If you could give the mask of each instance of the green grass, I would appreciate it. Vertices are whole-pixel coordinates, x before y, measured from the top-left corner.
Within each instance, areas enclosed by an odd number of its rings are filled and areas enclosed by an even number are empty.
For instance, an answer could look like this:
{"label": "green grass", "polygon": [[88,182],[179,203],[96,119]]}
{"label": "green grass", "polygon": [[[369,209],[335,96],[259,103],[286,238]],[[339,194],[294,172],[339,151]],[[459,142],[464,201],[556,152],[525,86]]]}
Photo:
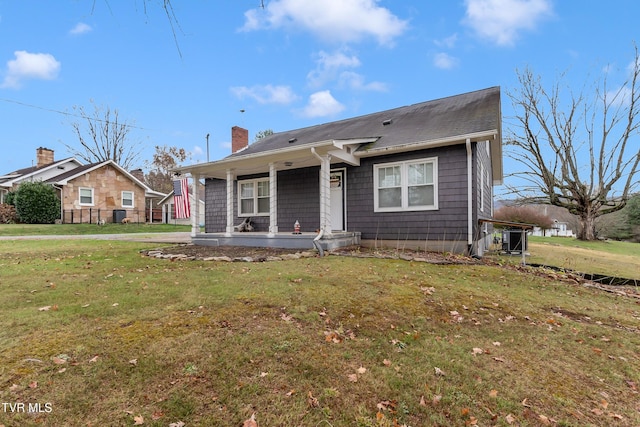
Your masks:
{"label": "green grass", "polygon": [[184,225],[162,224],[118,224],[108,223],[102,226],[92,224],[0,224],[0,236],[41,235],[66,235],[89,234],[139,233],[162,232],[190,231],[192,226]]}
{"label": "green grass", "polygon": [[139,242],[76,241],[0,242],[0,402],[50,403],[51,413],[30,414],[0,412],[0,425],[13,426],[134,425],[134,417],[142,416],[145,426],[164,426],[181,421],[187,426],[239,426],[255,412],[260,426],[390,426],[543,425],[545,419],[558,426],[640,425],[640,408],[637,391],[640,380],[640,306],[636,300],[511,269],[479,265],[437,265],[388,259],[364,259],[333,256],[267,263],[227,263],[161,260],[142,256],[138,251],[152,246]]}
{"label": "green grass", "polygon": [[640,244],[636,243],[615,241],[582,241],[570,238],[554,237],[530,237],[530,256],[526,262],[550,265],[588,273],[596,273],[620,277],[640,279]]}

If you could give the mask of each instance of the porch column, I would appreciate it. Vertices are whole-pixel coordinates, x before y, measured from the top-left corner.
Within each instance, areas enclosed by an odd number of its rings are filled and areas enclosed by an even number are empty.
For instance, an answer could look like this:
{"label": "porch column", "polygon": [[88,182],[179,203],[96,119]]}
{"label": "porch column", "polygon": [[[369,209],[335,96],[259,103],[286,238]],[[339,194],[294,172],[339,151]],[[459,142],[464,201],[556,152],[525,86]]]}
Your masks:
{"label": "porch column", "polygon": [[200,211],[199,202],[199,186],[198,184],[199,180],[199,176],[193,176],[193,206],[191,209],[191,227],[192,225],[191,233],[191,237],[196,237],[200,230],[199,223],[199,209]]}
{"label": "porch column", "polygon": [[269,187],[270,194],[269,231],[269,235],[271,236],[275,235],[278,231],[277,216],[277,171],[275,163],[271,162],[269,165],[269,181],[270,189]]}
{"label": "porch column", "polygon": [[320,187],[320,228],[323,232],[325,237],[330,237],[332,233],[331,220],[331,208],[330,185],[330,163],[331,155],[321,156],[317,155],[321,162],[320,177],[319,181]]}
{"label": "porch column", "polygon": [[227,216],[226,233],[229,237],[233,231],[233,218],[234,220],[233,211],[233,199],[234,201],[233,192],[233,174],[231,169],[227,169],[226,173],[227,187],[226,191],[227,195]]}

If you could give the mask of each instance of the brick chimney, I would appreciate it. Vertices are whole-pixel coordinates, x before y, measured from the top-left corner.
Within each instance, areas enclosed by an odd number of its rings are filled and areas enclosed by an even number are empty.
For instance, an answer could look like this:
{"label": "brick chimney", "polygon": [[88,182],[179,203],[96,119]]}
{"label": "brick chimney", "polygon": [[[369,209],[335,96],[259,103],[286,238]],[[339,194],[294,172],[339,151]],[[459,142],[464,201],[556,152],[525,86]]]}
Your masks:
{"label": "brick chimney", "polygon": [[143,183],[145,182],[144,173],[142,169],[138,168],[138,169],[131,170],[130,173],[132,175],[137,179]]}
{"label": "brick chimney", "polygon": [[232,126],[232,153],[236,152],[247,147],[248,145],[248,130],[237,126]]}
{"label": "brick chimney", "polygon": [[42,147],[38,147],[36,151],[37,168],[42,167],[54,163],[54,151],[50,149]]}

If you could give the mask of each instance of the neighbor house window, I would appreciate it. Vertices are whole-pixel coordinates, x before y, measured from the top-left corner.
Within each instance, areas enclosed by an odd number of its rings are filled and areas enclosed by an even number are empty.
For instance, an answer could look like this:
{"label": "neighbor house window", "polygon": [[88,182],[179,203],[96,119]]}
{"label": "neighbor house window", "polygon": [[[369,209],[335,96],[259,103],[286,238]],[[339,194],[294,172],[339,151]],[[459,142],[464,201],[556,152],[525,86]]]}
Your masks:
{"label": "neighbor house window", "polygon": [[270,200],[269,179],[259,179],[257,180],[239,181],[238,191],[239,207],[239,216],[253,216],[268,215],[270,211]]}
{"label": "neighbor house window", "polygon": [[376,212],[395,211],[430,210],[437,209],[437,158],[429,158],[409,161],[374,165],[374,204]]}
{"label": "neighbor house window", "polygon": [[93,188],[79,188],[79,204],[82,205],[93,206],[94,204],[94,195]]}
{"label": "neighbor house window", "polygon": [[122,204],[121,202],[122,207],[126,207],[133,208],[134,206],[134,195],[132,191],[122,191]]}

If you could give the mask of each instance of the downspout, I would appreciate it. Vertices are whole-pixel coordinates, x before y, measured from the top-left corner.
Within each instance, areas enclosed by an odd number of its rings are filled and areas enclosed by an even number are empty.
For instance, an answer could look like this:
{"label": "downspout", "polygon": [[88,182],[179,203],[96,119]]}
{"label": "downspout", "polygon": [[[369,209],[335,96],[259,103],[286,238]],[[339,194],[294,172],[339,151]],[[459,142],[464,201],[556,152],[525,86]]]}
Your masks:
{"label": "downspout", "polygon": [[[318,251],[320,257],[324,257],[324,251],[320,243],[320,241],[324,235],[324,227],[323,223],[324,217],[324,205],[322,202],[324,199],[324,189],[321,182],[320,185],[320,190],[321,194],[320,195],[321,201],[320,205],[321,213],[321,223],[320,229],[317,235],[313,240],[313,244]],[[311,152],[321,163],[321,169],[324,160],[316,151],[314,147],[311,147]]]}
{"label": "downspout", "polygon": [[467,223],[468,230],[467,237],[467,247],[468,255],[471,256],[473,247],[473,207],[472,203],[473,197],[472,185],[473,183],[472,174],[473,168],[472,159],[473,159],[471,146],[471,142],[468,137],[466,141],[467,161],[467,195],[468,201],[467,214],[468,218]]}

